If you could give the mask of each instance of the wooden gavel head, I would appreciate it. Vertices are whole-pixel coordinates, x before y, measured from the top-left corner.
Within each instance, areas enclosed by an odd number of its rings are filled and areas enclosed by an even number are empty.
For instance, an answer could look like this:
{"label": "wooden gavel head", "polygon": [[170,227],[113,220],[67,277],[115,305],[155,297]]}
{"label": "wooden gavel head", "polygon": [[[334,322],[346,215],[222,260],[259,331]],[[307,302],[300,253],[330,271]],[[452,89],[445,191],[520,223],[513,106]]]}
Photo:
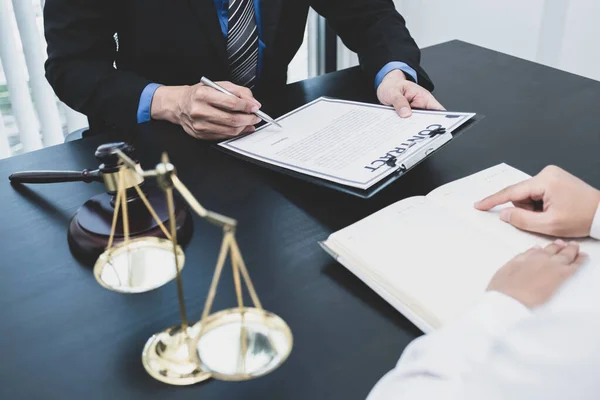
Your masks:
{"label": "wooden gavel head", "polygon": [[[99,169],[106,188],[106,192],[93,197],[82,206],[73,217],[69,226],[68,239],[71,250],[76,257],[87,264],[93,264],[106,247],[109,239],[115,207],[115,197],[118,187],[120,170],[124,174],[129,220],[129,230],[131,239],[147,236],[156,237],[164,237],[161,229],[138,194],[135,185],[141,189],[164,226],[169,226],[169,214],[165,194],[158,188],[144,184],[144,179],[132,170],[127,168],[122,168],[121,160],[116,153],[118,149],[134,160],[133,154],[134,150],[132,146],[123,142],[105,144],[98,147],[95,153],[96,158],[101,162]],[[192,231],[192,222],[188,207],[184,201],[175,197],[175,214],[178,240],[181,245],[185,245],[190,239]],[[122,213],[118,219],[115,231],[114,245],[118,245],[124,239],[122,218]]]}
{"label": "wooden gavel head", "polygon": [[134,157],[134,148],[130,145],[124,142],[116,142],[100,145],[95,152],[95,156],[101,164],[98,169],[107,192],[111,197],[110,203],[113,208],[115,205],[116,195],[120,178],[119,171],[123,176],[128,202],[132,205],[134,213],[138,205],[140,198],[134,186],[142,188],[144,184],[144,178],[128,168],[122,168],[122,163],[116,151],[120,151],[137,162]]}
{"label": "wooden gavel head", "polygon": [[106,188],[107,192],[114,195],[117,192],[119,180],[119,170],[124,175],[125,187],[128,192],[128,197],[136,197],[138,192],[130,190],[136,186],[141,187],[144,183],[144,178],[128,168],[122,169],[122,163],[116,151],[120,151],[137,162],[134,157],[134,148],[130,145],[124,142],[116,142],[100,145],[95,152],[95,156],[101,164],[98,169],[101,175]]}

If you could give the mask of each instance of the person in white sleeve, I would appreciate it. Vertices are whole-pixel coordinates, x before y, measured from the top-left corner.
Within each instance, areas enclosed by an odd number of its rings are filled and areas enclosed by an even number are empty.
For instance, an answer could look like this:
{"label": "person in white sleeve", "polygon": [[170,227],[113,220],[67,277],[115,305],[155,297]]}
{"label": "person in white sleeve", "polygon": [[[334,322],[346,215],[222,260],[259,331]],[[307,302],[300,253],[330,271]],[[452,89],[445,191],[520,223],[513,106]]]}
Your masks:
{"label": "person in white sleeve", "polygon": [[[437,331],[417,339],[406,348],[396,367],[379,381],[369,395],[368,400],[411,399],[511,400],[600,399],[600,269],[585,262],[587,256],[580,251],[577,243],[558,240],[545,248],[534,248],[516,257],[498,271],[478,304],[454,322]],[[566,238],[592,237],[600,240],[600,191],[557,167],[550,166],[531,179],[509,187],[477,203],[475,207],[483,212],[512,201],[513,207],[502,210],[500,219],[521,229]]]}

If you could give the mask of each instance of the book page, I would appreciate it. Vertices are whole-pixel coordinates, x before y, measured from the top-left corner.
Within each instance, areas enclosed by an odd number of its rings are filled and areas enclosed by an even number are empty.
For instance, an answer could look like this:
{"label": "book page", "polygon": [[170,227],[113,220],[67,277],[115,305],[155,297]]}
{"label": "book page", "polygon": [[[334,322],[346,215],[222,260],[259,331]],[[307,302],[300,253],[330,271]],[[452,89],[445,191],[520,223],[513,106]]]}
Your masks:
{"label": "book page", "polygon": [[[439,327],[455,318],[484,293],[494,273],[513,257],[537,244],[546,245],[555,238],[521,231],[501,221],[498,215],[499,210],[510,205],[501,206],[489,212],[478,211],[474,207],[475,202],[508,186],[530,178],[527,174],[505,164],[501,164],[440,187],[424,197],[414,197],[397,202],[362,220],[331,235],[326,244],[350,270],[426,332]],[[557,310],[577,303],[581,309],[600,302],[600,292],[597,288],[600,277],[600,269],[594,267],[595,260],[600,259],[600,241],[588,238],[579,240],[582,250],[589,254],[589,259],[559,290],[547,306]]]}
{"label": "book page", "polygon": [[[277,119],[282,129],[269,125],[260,128],[253,134],[228,140],[218,145],[228,150],[262,162],[340,184],[366,190],[399,169],[402,163],[413,164],[452,139],[451,133],[476,114],[441,111],[425,111],[415,110],[410,118],[400,118],[392,107],[325,98],[320,98]],[[446,133],[431,137],[431,132],[441,128],[446,129]],[[395,158],[395,162],[388,161]]]}
{"label": "book page", "polygon": [[328,242],[339,255],[354,265],[416,312],[435,328],[453,319],[464,310],[484,292],[493,274],[515,254],[516,249],[480,232],[468,223],[434,203],[423,197],[415,197],[398,202],[358,222],[331,235]]}
{"label": "book page", "polygon": [[[478,231],[487,236],[491,236],[493,241],[499,245],[507,245],[515,249],[513,257],[536,245],[545,246],[557,238],[522,231],[500,220],[499,215],[500,210],[507,207],[513,207],[511,203],[499,206],[487,212],[479,211],[474,208],[474,203],[508,186],[528,179],[530,176],[517,169],[505,164],[500,164],[475,174],[440,187],[429,193],[426,197],[458,218],[468,222]],[[577,297],[581,306],[600,301],[600,293],[597,289],[600,278],[600,270],[593,265],[600,259],[600,241],[588,238],[574,240],[581,245],[581,250],[589,255],[588,261],[563,285],[549,304],[553,307],[561,307],[567,304],[575,304],[569,301],[564,301],[565,297]]]}
{"label": "book page", "polygon": [[522,252],[536,245],[544,246],[550,243],[553,238],[521,231],[500,220],[499,213],[503,208],[512,207],[511,203],[498,206],[488,212],[480,211],[474,208],[474,203],[509,186],[530,178],[530,176],[521,171],[503,163],[458,180],[439,187],[428,194],[427,198],[459,217],[472,223],[477,229],[490,235],[497,241],[502,241],[517,249],[517,252]]}

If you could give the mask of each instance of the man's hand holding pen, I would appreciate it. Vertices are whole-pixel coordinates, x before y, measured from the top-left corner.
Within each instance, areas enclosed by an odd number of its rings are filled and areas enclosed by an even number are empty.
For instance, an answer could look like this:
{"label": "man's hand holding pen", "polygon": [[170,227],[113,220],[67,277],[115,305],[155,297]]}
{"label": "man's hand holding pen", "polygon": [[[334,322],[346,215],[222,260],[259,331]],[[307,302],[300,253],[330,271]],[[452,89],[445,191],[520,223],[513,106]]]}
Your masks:
{"label": "man's hand holding pen", "polygon": [[154,95],[151,108],[151,118],[159,120],[165,120],[181,125],[188,134],[196,138],[208,140],[222,140],[255,131],[254,125],[258,124],[261,120],[255,113],[260,109],[261,105],[254,97],[250,89],[227,82],[218,82],[219,85],[236,96],[230,96],[201,83],[191,86],[162,86],[157,89]]}

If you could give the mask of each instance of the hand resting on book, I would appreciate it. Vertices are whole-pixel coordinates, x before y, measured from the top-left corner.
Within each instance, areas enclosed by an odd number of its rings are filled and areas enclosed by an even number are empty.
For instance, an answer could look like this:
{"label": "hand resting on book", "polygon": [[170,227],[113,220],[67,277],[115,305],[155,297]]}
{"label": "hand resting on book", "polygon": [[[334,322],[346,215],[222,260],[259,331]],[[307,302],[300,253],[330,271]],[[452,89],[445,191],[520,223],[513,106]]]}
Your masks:
{"label": "hand resting on book", "polygon": [[583,181],[556,166],[548,166],[534,177],[506,188],[476,203],[475,207],[480,210],[487,211],[499,205],[512,202],[515,207],[503,209],[499,215],[502,220],[520,229],[560,237],[584,237],[589,235],[597,208],[600,202],[600,192]]}
{"label": "hand resting on book", "polygon": [[549,301],[561,284],[574,274],[585,259],[586,255],[579,251],[579,246],[576,242],[568,244],[561,240],[557,240],[544,248],[535,247],[515,257],[496,272],[489,284],[488,291],[496,291],[511,297],[529,308],[537,307]]}

